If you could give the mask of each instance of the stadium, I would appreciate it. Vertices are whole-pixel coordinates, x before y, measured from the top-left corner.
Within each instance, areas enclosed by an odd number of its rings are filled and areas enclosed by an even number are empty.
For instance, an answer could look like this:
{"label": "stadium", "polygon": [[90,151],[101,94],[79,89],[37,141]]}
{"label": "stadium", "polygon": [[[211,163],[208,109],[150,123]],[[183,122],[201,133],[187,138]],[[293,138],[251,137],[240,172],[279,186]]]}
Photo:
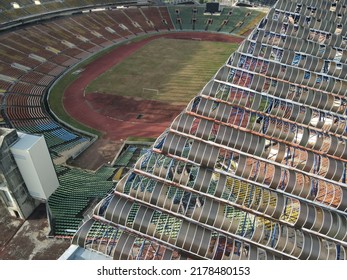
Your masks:
{"label": "stadium", "polygon": [[[74,252],[65,259],[83,259],[86,253],[93,259],[212,259],[216,260],[249,259],[312,259],[337,260],[346,258],[347,233],[346,146],[346,50],[346,1],[315,1],[311,0],[240,2],[227,4],[169,3],[157,2],[72,0],[58,1],[23,1],[4,1],[0,6],[0,94],[1,110],[0,120],[4,154],[8,152],[6,141],[17,142],[12,129],[24,134],[44,136],[58,181],[58,185],[42,206],[27,193],[25,177],[22,192],[17,191],[12,175],[14,167],[6,167],[6,158],[2,155],[0,190],[3,213],[7,208],[15,220],[1,219],[0,225],[11,224],[1,242],[0,259],[58,258],[71,243]],[[41,238],[52,242],[47,252],[56,247],[57,256],[47,255],[35,248],[22,255],[10,253],[27,241],[20,240],[39,226],[30,227],[30,221],[41,214],[49,216],[42,224],[50,229]],[[27,208],[39,209],[31,215]]]}

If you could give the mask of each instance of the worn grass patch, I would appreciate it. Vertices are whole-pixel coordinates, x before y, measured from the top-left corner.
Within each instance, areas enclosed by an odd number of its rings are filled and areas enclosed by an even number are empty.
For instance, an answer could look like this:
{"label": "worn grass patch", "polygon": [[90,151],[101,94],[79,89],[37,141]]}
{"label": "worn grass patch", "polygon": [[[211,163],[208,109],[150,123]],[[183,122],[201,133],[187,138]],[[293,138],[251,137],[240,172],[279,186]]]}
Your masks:
{"label": "worn grass patch", "polygon": [[86,90],[87,94],[93,92],[112,94],[125,96],[140,97],[144,99],[163,101],[178,105],[187,104],[204,86],[208,82],[227,59],[231,53],[235,51],[239,44],[216,42],[185,40],[161,38],[150,42],[119,64],[113,67],[90,83]]}

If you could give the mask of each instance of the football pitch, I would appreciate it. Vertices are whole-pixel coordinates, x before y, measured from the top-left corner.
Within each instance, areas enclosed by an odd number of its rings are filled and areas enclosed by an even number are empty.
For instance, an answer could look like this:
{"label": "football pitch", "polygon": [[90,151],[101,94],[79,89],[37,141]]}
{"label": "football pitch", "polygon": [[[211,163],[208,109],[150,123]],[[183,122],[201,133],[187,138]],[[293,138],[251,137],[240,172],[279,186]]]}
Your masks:
{"label": "football pitch", "polygon": [[189,40],[160,38],[150,42],[120,63],[110,69],[91,82],[86,89],[86,94],[94,92],[133,97],[138,97],[148,100],[156,100],[166,102],[177,105],[186,105],[193,97],[199,93],[204,86],[212,77],[239,45],[231,43]]}

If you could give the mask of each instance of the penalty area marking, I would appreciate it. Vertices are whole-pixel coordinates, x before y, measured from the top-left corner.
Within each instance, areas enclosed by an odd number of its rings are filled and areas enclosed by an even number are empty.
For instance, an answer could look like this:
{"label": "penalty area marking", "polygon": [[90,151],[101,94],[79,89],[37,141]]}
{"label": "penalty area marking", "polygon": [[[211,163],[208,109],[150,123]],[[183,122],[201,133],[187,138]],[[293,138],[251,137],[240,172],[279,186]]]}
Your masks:
{"label": "penalty area marking", "polygon": [[150,94],[156,93],[156,95],[159,95],[159,90],[157,89],[147,88],[143,88],[142,95],[142,97],[144,97],[146,93],[147,92],[152,93]]}

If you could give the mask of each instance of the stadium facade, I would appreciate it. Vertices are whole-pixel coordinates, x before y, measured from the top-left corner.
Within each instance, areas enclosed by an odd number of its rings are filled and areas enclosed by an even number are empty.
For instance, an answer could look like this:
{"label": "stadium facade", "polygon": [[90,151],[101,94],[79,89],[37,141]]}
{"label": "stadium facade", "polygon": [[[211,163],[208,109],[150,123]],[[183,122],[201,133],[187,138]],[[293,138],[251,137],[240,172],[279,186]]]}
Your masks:
{"label": "stadium facade", "polygon": [[101,201],[94,210],[93,216],[74,235],[73,244],[115,259],[346,259],[347,223],[346,215],[347,201],[346,169],[347,151],[346,138],[347,50],[346,1],[284,1],[280,0],[220,69],[212,79],[163,133],[148,152],[140,158],[133,169],[116,186],[113,193]]}
{"label": "stadium facade", "polygon": [[[72,249],[79,252],[81,258],[106,259],[346,259],[347,233],[346,209],[347,205],[346,176],[346,74],[347,64],[346,1],[284,1],[280,0],[203,89],[188,105],[128,174],[120,180],[113,191],[97,205],[91,218],[87,220],[74,236]],[[201,7],[190,10],[173,7],[149,7],[124,9],[113,9],[117,4],[136,3],[132,1],[117,1],[105,10],[96,0],[44,1],[39,6],[21,0],[16,8],[8,0],[0,4],[0,30],[6,30],[1,34],[0,85],[0,126],[12,127],[31,133],[44,135],[52,157],[58,164],[86,149],[93,140],[93,136],[69,130],[53,119],[46,103],[47,90],[57,78],[71,66],[101,50],[142,34],[186,30],[222,32],[244,36],[261,13],[235,8],[225,9],[218,18],[210,19],[200,13]],[[55,234],[70,237],[81,220],[80,214],[89,206],[92,192],[95,198],[98,186],[103,196],[111,187],[113,182],[102,180],[95,173],[92,181],[89,174],[79,174],[65,166],[56,165],[61,187],[49,203],[58,214],[55,218]],[[14,215],[25,219],[38,203],[32,197],[10,151],[10,146],[18,140],[15,132],[0,129],[0,195]],[[72,197],[72,190],[77,188],[80,196]],[[103,176],[109,178],[112,172],[102,170]],[[100,13],[91,10],[101,7]],[[10,29],[18,25],[23,29]]]}

